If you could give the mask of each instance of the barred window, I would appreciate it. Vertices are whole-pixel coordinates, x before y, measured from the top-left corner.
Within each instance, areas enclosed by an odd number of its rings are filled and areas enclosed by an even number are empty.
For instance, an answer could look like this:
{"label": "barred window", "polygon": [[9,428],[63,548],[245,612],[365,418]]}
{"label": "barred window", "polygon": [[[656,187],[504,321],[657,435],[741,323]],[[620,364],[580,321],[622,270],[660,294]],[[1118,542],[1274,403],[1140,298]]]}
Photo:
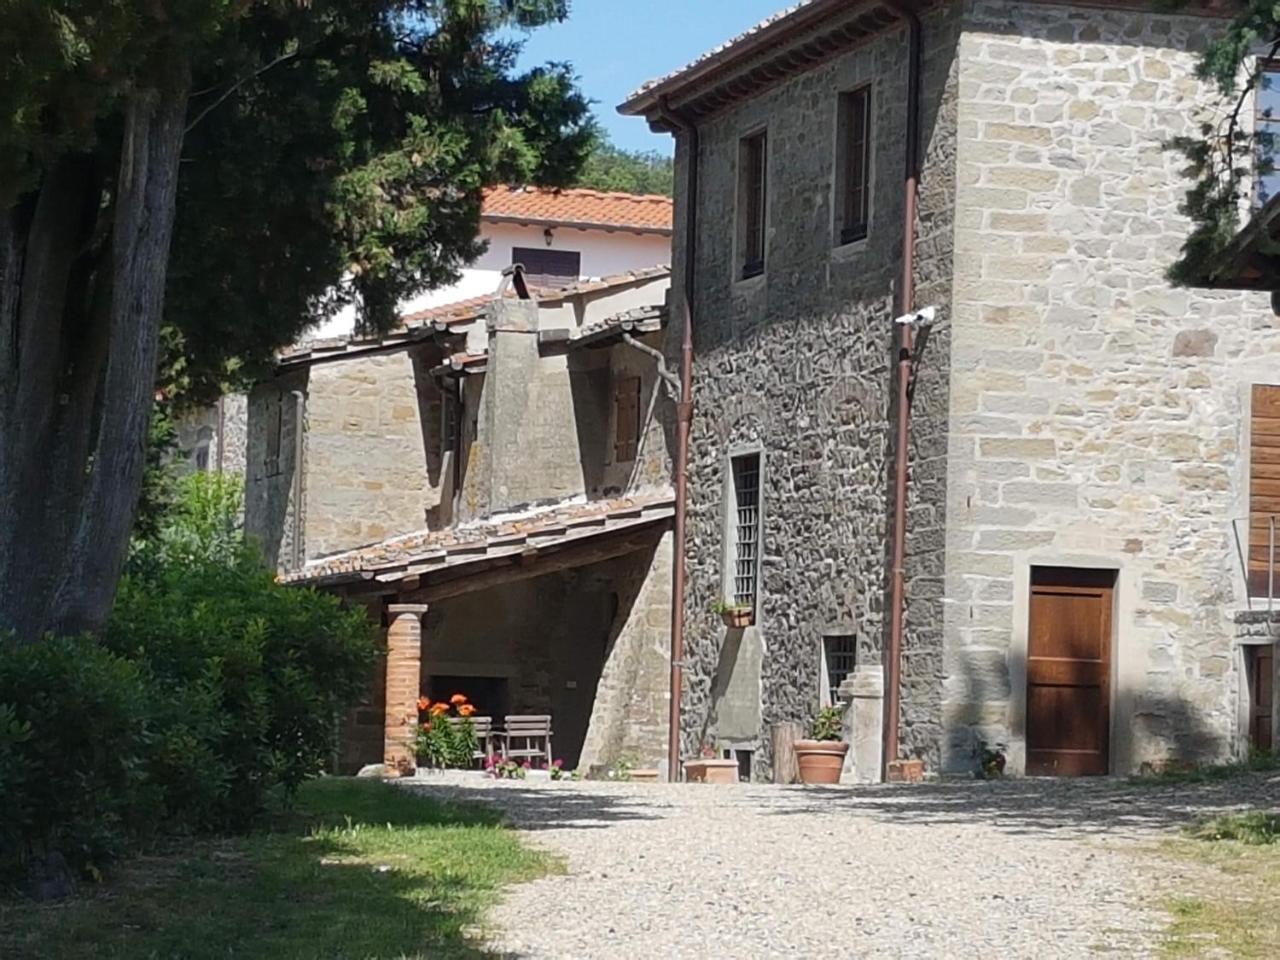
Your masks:
{"label": "barred window", "polygon": [[823,664],[827,698],[825,705],[833,705],[839,702],[839,689],[844,680],[853,672],[856,664],[856,637],[850,634],[840,634],[823,636]]}
{"label": "barred window", "polygon": [[752,453],[734,457],[731,462],[732,472],[734,514],[732,531],[733,537],[732,560],[733,564],[732,601],[735,606],[745,606],[755,610],[760,548],[760,453]]}

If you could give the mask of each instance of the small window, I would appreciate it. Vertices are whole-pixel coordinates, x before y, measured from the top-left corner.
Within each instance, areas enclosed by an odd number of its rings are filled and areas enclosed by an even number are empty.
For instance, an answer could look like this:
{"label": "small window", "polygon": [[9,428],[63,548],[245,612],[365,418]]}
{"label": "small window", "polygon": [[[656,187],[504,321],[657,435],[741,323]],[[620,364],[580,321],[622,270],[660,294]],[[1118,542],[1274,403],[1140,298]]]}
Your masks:
{"label": "small window", "polygon": [[640,414],[640,404],[641,382],[639,377],[629,377],[621,379],[616,388],[614,401],[615,413],[615,462],[635,461],[638,453],[638,446],[641,429]]}
{"label": "small window", "polygon": [[440,438],[442,454],[455,451],[459,448],[461,406],[459,398],[455,391],[456,387],[451,382],[447,382],[441,386],[440,419]]}
{"label": "small window", "polygon": [[283,396],[279,393],[272,393],[267,400],[265,412],[266,442],[265,447],[265,472],[267,476],[275,476],[281,473],[280,457],[283,411]]}
{"label": "small window", "polygon": [[526,279],[531,286],[546,288],[558,288],[567,286],[577,281],[581,275],[581,254],[576,251],[553,250],[549,249],[514,247],[512,251],[512,264],[520,263],[524,268]]}
{"label": "small window", "polygon": [[871,122],[870,117],[870,86],[840,95],[838,104],[837,199],[839,214],[839,244],[847,244],[867,237],[869,227]]}
{"label": "small window", "polygon": [[739,151],[739,174],[738,227],[741,277],[745,279],[763,273],[765,268],[765,235],[767,208],[767,146],[766,135],[763,131],[741,139]]}
{"label": "small window", "polygon": [[856,637],[848,634],[828,635],[823,637],[823,668],[826,699],[824,705],[833,705],[839,702],[839,688],[844,681],[853,671],[856,664]]}
{"label": "small window", "polygon": [[733,515],[731,521],[732,548],[730,556],[733,566],[730,599],[733,605],[755,610],[760,548],[760,456],[758,452],[735,457],[731,460],[733,491]]}

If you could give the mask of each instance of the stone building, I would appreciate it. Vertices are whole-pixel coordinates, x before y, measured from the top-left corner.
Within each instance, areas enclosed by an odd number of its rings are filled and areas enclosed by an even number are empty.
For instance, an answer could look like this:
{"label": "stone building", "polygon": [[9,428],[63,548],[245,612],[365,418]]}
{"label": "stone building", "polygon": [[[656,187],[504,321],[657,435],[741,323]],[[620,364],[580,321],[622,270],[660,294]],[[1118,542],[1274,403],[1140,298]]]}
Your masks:
{"label": "stone building", "polygon": [[[771,723],[808,718],[825,701],[877,696],[890,633],[900,305],[913,18],[919,17],[919,183],[914,220],[910,425],[899,744],[889,746],[937,771],[973,771],[985,745],[1006,752],[1011,773],[1124,773],[1171,762],[1225,760],[1274,735],[1272,634],[1264,607],[1270,552],[1262,536],[1276,479],[1270,418],[1280,373],[1280,321],[1262,295],[1172,288],[1163,275],[1185,236],[1183,158],[1166,145],[1220,107],[1215,92],[1195,77],[1197,54],[1222,23],[1209,16],[1154,14],[1147,5],[954,0],[950,2],[804,0],[680,70],[643,87],[620,108],[678,136],[674,292],[692,275],[693,302],[673,296],[667,355],[675,356],[686,305],[693,320],[695,389],[690,467],[684,750],[711,738],[755,750],[767,770]],[[753,626],[727,629],[712,608],[724,602],[750,608]]]}
{"label": "stone building", "polygon": [[572,767],[626,759],[652,765],[665,754],[671,545],[668,531],[671,505],[664,424],[669,406],[658,367],[669,269],[656,267],[523,299],[498,296],[482,304],[417,316],[389,337],[308,345],[281,355],[277,376],[249,395],[245,528],[261,543],[285,582],[320,586],[363,606],[388,629],[388,656],[369,699],[345,724],[339,768],[350,772],[370,763],[406,764],[420,694],[435,700],[463,692],[483,715],[551,714],[556,754]]}

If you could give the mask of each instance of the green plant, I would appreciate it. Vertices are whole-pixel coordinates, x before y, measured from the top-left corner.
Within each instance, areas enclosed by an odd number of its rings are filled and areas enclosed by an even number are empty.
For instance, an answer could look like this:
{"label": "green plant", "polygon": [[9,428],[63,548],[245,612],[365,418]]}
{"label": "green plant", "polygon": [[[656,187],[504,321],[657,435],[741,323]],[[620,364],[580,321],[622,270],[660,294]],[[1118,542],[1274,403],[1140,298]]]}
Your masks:
{"label": "green plant", "polygon": [[91,873],[124,850],[131,838],[148,832],[162,811],[157,786],[149,775],[148,758],[155,741],[151,696],[139,667],[87,638],[49,638],[26,646],[0,636],[0,822],[0,870],[19,880],[31,861],[60,856],[75,870]]}
{"label": "green plant", "polygon": [[810,735],[812,739],[822,741],[837,741],[841,739],[843,734],[841,712],[837,707],[829,706],[820,709],[810,725]]}
{"label": "green plant", "polygon": [[423,696],[418,702],[420,721],[413,746],[418,765],[440,769],[466,769],[471,766],[477,742],[470,716],[475,712],[463,694],[456,694],[447,701],[432,702]]}
{"label": "green plant", "polygon": [[1007,761],[1003,744],[988,745],[984,742],[980,746],[980,762],[983,775],[986,779],[999,779],[1003,774]]}
{"label": "green plant", "polygon": [[581,780],[581,773],[577,770],[566,770],[562,759],[555,759],[552,763],[549,771],[551,780],[555,781],[566,780]]}
{"label": "green plant", "polygon": [[1216,841],[1233,841],[1248,845],[1268,845],[1280,843],[1280,812],[1255,812],[1222,815],[1207,819],[1188,829],[1188,834],[1196,839]]}
{"label": "green plant", "polygon": [[486,759],[486,772],[495,779],[525,779],[530,766],[528,761],[521,762],[501,756],[491,756]]}
{"label": "green plant", "polygon": [[751,607],[750,604],[741,604],[731,603],[721,598],[717,598],[711,605],[712,612],[718,615],[730,614],[750,611]]}

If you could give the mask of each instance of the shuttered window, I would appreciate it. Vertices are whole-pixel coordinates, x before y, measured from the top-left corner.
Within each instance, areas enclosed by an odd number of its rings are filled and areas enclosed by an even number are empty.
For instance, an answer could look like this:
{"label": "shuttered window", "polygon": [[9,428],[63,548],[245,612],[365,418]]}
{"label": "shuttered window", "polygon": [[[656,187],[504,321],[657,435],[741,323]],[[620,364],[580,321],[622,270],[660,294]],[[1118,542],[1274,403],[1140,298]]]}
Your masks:
{"label": "shuttered window", "polygon": [[637,457],[640,432],[640,404],[641,382],[639,376],[620,379],[615,389],[615,460],[619,462],[634,461]]}
{"label": "shuttered window", "polygon": [[732,555],[733,569],[731,598],[733,605],[755,608],[760,546],[760,453],[751,453],[732,458],[733,508],[733,546]]}
{"label": "shuttered window", "polygon": [[524,268],[526,280],[532,287],[557,288],[567,286],[577,281],[581,275],[581,254],[576,251],[515,247],[512,251],[512,264],[520,263]]}
{"label": "shuttered window", "polygon": [[[1249,589],[1254,596],[1267,595],[1267,575],[1271,546],[1271,522],[1275,519],[1277,551],[1280,555],[1280,386],[1254,385],[1251,392],[1251,422],[1249,510]],[[1273,595],[1280,597],[1280,577],[1277,577]],[[1280,566],[1279,555],[1276,565]]]}
{"label": "shuttered window", "polygon": [[767,204],[767,149],[766,133],[760,132],[741,139],[739,153],[739,186],[738,223],[741,277],[745,279],[762,273],[765,268],[765,235]]}
{"label": "shuttered window", "polygon": [[837,170],[837,198],[840,212],[839,243],[844,244],[864,239],[867,235],[869,226],[871,118],[870,111],[870,87],[865,87],[842,94],[839,99]]}

